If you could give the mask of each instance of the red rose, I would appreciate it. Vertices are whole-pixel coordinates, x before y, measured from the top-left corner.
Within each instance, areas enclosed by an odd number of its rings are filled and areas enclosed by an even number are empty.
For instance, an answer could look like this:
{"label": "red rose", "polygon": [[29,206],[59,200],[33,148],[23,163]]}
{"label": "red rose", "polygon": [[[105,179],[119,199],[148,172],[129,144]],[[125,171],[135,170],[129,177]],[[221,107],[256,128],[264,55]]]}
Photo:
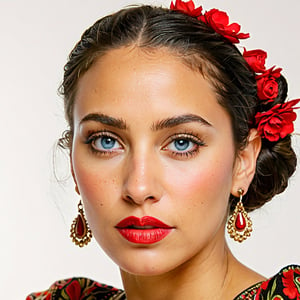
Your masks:
{"label": "red rose", "polygon": [[261,100],[266,100],[273,101],[278,95],[278,84],[275,79],[276,78],[270,78],[264,77],[266,78],[261,78],[261,79],[257,81],[258,98]]}
{"label": "red rose", "polygon": [[195,6],[192,0],[188,1],[189,2],[184,2],[180,0],[176,0],[175,6],[172,1],[170,7],[171,10],[176,10],[193,17],[199,17],[202,13],[202,7],[195,8]]}
{"label": "red rose", "polygon": [[278,84],[275,79],[280,77],[280,73],[282,69],[279,68],[275,69],[273,67],[264,73],[260,75],[256,76],[258,98],[261,100],[266,100],[271,101],[275,99],[278,95]]}
{"label": "red rose", "polygon": [[243,33],[239,33],[240,29],[240,25],[236,23],[229,24],[229,19],[228,15],[224,12],[217,9],[211,9],[203,15],[199,17],[199,19],[214,29],[215,31],[223,36],[233,43],[239,43],[239,39],[245,39],[250,37],[249,33],[245,34]]}
{"label": "red rose", "polygon": [[297,104],[300,100],[300,99],[296,99],[282,104],[278,104],[273,107],[268,111],[264,112],[258,112],[255,117],[255,121],[257,126],[257,129],[262,138],[265,138],[272,142],[278,141],[281,138],[283,138],[294,131],[293,121],[297,118],[296,113],[292,110],[297,108],[292,107]]}
{"label": "red rose", "polygon": [[257,73],[261,73],[266,71],[265,65],[265,61],[267,57],[267,53],[264,51],[259,49],[255,50],[247,51],[244,47],[244,51],[243,56],[250,67],[253,71]]}

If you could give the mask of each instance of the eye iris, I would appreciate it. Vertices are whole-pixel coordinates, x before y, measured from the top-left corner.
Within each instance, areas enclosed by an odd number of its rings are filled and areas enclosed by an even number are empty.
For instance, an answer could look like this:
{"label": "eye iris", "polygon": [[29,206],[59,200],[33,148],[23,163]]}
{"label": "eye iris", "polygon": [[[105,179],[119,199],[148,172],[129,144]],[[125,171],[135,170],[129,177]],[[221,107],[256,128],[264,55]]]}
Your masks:
{"label": "eye iris", "polygon": [[109,137],[102,137],[101,140],[101,146],[105,149],[110,149],[114,147],[116,142],[113,138]]}
{"label": "eye iris", "polygon": [[177,150],[182,151],[186,150],[189,146],[189,141],[184,139],[179,139],[181,140],[176,140],[174,143]]}

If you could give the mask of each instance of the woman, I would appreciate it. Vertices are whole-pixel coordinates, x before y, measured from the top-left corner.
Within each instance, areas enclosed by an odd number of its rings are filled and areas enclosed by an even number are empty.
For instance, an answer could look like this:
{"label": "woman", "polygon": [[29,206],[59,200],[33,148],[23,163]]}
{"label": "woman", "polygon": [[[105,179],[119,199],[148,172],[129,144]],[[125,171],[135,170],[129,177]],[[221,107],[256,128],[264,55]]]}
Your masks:
{"label": "woman", "polygon": [[179,0],[168,9],[145,6],[129,8],[99,20],[83,34],[82,38],[72,51],[66,65],[62,91],[64,96],[66,117],[70,127],[60,142],[61,146],[69,148],[75,189],[82,199],[78,206],[78,212],[71,229],[72,240],[79,246],[87,245],[93,235],[99,244],[120,268],[125,292],[82,278],[75,278],[57,282],[46,292],[30,295],[28,299],[146,299],[268,299],[298,299],[300,295],[300,267],[290,265],[268,280],[240,263],[231,253],[225,241],[224,230],[226,226],[231,237],[241,242],[251,235],[252,223],[247,213],[261,206],[286,188],[288,179],[295,172],[296,156],[291,147],[291,137],[297,100],[286,102],[287,86],[279,68],[265,68],[266,52],[260,50],[239,52],[234,44],[250,36],[241,32],[238,24],[229,24],[226,14],[215,9],[205,12],[190,1],[186,3]]}

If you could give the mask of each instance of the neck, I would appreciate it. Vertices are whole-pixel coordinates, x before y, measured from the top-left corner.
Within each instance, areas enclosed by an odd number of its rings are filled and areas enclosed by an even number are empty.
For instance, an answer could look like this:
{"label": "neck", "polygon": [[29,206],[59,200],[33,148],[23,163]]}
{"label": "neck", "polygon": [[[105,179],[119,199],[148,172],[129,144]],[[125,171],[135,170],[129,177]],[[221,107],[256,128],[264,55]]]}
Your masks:
{"label": "neck", "polygon": [[180,299],[232,299],[242,290],[236,287],[233,289],[232,280],[235,267],[238,263],[231,253],[227,245],[224,238],[218,238],[216,242],[212,243],[200,253],[193,257],[188,261],[173,270],[161,275],[153,276],[142,276],[130,274],[121,270],[122,279],[128,300],[132,300],[143,299],[143,300],[154,299],[158,300],[167,299],[179,300]]}

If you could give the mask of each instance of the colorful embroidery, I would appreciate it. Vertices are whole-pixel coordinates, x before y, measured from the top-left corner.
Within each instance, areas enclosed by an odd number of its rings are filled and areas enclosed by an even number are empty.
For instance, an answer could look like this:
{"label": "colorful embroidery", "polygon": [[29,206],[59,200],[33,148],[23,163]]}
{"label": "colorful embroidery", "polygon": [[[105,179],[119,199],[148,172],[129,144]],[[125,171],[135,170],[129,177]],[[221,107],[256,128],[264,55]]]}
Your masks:
{"label": "colorful embroidery", "polygon": [[265,281],[247,289],[233,300],[282,300],[288,299],[293,300],[300,300],[300,266],[291,265],[284,268],[277,274],[268,280]]}
{"label": "colorful embroidery", "polygon": [[85,278],[72,278],[70,279],[60,280],[56,282],[46,291],[38,293],[34,293],[28,296],[25,300],[80,300],[93,300],[97,299],[110,300],[124,300],[126,299],[124,291],[115,288],[107,285],[101,284],[89,279]]}
{"label": "colorful embroidery", "polygon": [[[32,294],[27,296],[26,300],[96,300],[126,300],[125,292],[110,286],[98,283],[92,280],[85,278],[72,278],[55,282],[47,291]],[[233,299],[236,300],[300,300],[300,266],[291,265],[284,268],[277,274],[270,279],[252,286]]]}

